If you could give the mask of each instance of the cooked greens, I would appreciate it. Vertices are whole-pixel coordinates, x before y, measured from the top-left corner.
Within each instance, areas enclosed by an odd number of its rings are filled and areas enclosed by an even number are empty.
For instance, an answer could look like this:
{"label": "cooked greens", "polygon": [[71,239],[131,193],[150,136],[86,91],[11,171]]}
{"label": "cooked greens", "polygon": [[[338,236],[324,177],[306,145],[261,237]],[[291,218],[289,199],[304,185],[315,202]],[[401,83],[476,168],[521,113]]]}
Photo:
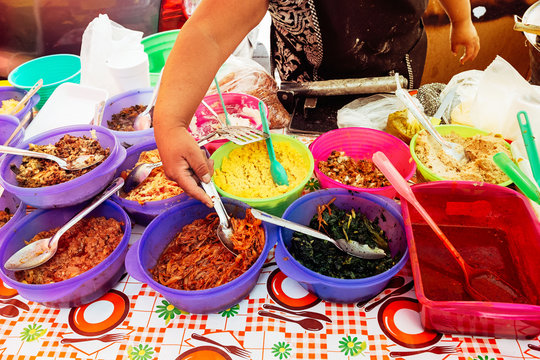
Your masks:
{"label": "cooked greens", "polygon": [[369,277],[383,272],[394,266],[401,257],[401,253],[392,258],[388,249],[388,239],[378,224],[379,218],[371,221],[364,215],[352,209],[348,211],[337,208],[332,202],[318,207],[318,212],[311,220],[309,226],[322,232],[335,239],[344,238],[349,241],[355,241],[373,248],[378,247],[384,249],[387,254],[385,258],[373,260],[362,259],[348,255],[329,242],[296,232],[293,235],[289,250],[295,259],[308,268],[321,274],[335,278],[354,279]]}

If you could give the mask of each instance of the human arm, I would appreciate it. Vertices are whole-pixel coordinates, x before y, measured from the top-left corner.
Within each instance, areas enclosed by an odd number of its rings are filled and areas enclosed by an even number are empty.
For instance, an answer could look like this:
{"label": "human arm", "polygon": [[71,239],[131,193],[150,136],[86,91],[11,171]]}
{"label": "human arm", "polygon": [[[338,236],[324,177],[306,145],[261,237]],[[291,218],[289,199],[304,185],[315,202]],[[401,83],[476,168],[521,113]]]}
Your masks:
{"label": "human arm", "polygon": [[196,176],[204,182],[209,182],[213,171],[212,163],[208,161],[187,129],[196,110],[206,92],[218,69],[252,28],[258,24],[265,14],[268,6],[268,0],[203,0],[192,16],[181,29],[164,68],[161,84],[153,115],[155,137],[166,175],[178,183],[187,194],[212,207],[211,200],[192,178],[190,168],[194,171]]}
{"label": "human arm", "polygon": [[460,47],[462,46],[466,49],[463,55],[460,59],[461,64],[475,59],[480,49],[480,43],[478,35],[471,18],[471,9],[469,0],[439,0],[440,3],[449,17],[451,24],[450,38],[451,46],[451,50],[454,55],[457,55]]}

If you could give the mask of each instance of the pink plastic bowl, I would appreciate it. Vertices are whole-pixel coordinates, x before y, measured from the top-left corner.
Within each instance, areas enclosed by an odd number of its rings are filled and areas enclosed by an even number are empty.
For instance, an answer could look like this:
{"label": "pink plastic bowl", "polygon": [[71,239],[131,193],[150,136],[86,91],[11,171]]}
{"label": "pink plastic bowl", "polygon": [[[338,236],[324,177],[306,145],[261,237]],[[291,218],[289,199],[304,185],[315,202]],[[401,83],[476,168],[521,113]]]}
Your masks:
{"label": "pink plastic bowl", "polygon": [[[222,95],[228,114],[237,114],[241,113],[243,108],[255,109],[254,116],[238,115],[244,119],[248,119],[251,126],[259,130],[263,130],[258,108],[259,99],[251,95],[238,93],[224,93]],[[195,125],[197,128],[197,133],[191,132],[196,140],[210,134],[215,128],[219,128],[220,124],[213,114],[209,111],[207,107],[201,103],[195,113]],[[224,113],[218,94],[206,96],[203,100],[218,114]],[[216,140],[205,146],[211,154],[229,140]],[[268,118],[268,107],[264,105],[265,114]],[[237,125],[234,122],[230,125]]]}
{"label": "pink plastic bowl", "polygon": [[366,192],[387,197],[392,198],[396,195],[396,191],[392,186],[388,186],[376,188],[362,188],[346,185],[332,179],[320,171],[318,165],[320,161],[326,161],[331,152],[335,150],[342,151],[347,155],[357,160],[371,160],[373,154],[378,151],[384,152],[403,177],[408,181],[415,173],[416,169],[416,165],[411,156],[408,146],[402,141],[396,137],[385,132],[367,128],[353,127],[332,130],[318,137],[309,147],[313,155],[315,164],[314,169],[316,176],[319,180],[322,188],[343,188],[354,191]]}

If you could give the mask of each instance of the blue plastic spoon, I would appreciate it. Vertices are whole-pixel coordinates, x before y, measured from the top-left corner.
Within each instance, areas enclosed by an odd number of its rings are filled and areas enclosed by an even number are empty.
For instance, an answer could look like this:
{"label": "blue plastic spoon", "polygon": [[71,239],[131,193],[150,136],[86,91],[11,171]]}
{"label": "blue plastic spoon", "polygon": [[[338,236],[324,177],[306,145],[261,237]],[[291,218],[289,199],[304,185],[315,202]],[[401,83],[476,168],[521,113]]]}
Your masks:
{"label": "blue plastic spoon", "polygon": [[278,161],[275,156],[275,154],[272,142],[268,124],[262,101],[259,101],[259,110],[262,124],[264,132],[268,134],[268,138],[266,139],[266,143],[270,160],[270,169],[273,180],[277,185],[289,185],[288,178],[286,171],[282,165]]}

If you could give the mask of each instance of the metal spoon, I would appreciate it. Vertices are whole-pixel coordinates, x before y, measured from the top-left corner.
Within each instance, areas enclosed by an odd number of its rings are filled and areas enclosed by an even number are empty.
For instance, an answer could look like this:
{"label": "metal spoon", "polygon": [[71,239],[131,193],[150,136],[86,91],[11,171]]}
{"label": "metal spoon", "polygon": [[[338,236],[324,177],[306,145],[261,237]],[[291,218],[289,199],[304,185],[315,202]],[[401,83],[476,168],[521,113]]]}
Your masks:
{"label": "metal spoon", "polygon": [[[487,269],[481,269],[475,268],[468,264],[453,245],[420,203],[405,180],[388,159],[385,154],[379,151],[374,154],[372,159],[375,164],[392,184],[402,199],[407,200],[418,212],[435,233],[456,261],[464,274],[464,289],[474,300],[492,302],[527,303],[528,301],[522,293],[495,273]],[[491,294],[489,297],[484,294]],[[495,293],[496,298],[492,298]]]}
{"label": "metal spoon", "polygon": [[216,231],[218,238],[221,242],[232,254],[236,256],[237,254],[236,250],[234,249],[234,245],[231,239],[233,232],[230,221],[230,218],[227,213],[225,206],[224,206],[212,180],[208,183],[201,182],[201,186],[211,199],[219,219],[220,223]]}
{"label": "metal spoon", "polygon": [[33,268],[45,263],[54,256],[57,250],[59,240],[64,233],[118,190],[121,188],[124,182],[122,178],[116,178],[101,195],[100,195],[88,206],[81,211],[57,231],[53,237],[39,240],[29,244],[18,251],[9,258],[4,265],[5,269],[13,271],[24,270]]}
{"label": "metal spoon", "polygon": [[143,130],[147,129],[151,127],[152,119],[149,113],[154,106],[157,98],[160,85],[163,72],[162,68],[158,80],[154,88],[151,99],[143,112],[140,113],[135,119],[133,125],[134,130],[138,131],[139,130]]}
{"label": "metal spoon", "polygon": [[6,146],[0,145],[0,153],[4,153],[45,159],[50,160],[55,162],[63,169],[69,171],[75,171],[84,169],[94,165],[104,159],[104,155],[81,155],[73,160],[69,161],[50,154],[43,153]]}
{"label": "metal spoon", "polygon": [[344,252],[352,256],[365,259],[379,259],[386,256],[385,250],[378,248],[372,248],[365,244],[361,244],[357,242],[353,241],[350,242],[345,239],[333,239],[326,235],[318,231],[303,225],[271,215],[256,209],[251,209],[252,215],[256,218],[269,223],[283,227],[311,236],[328,241]]}
{"label": "metal spoon", "polygon": [[421,124],[435,139],[439,143],[446,154],[454,158],[459,162],[467,158],[463,146],[459,144],[451,142],[445,139],[436,131],[427,115],[419,108],[410,94],[398,86],[397,90],[395,92],[396,95],[411,113]]}

